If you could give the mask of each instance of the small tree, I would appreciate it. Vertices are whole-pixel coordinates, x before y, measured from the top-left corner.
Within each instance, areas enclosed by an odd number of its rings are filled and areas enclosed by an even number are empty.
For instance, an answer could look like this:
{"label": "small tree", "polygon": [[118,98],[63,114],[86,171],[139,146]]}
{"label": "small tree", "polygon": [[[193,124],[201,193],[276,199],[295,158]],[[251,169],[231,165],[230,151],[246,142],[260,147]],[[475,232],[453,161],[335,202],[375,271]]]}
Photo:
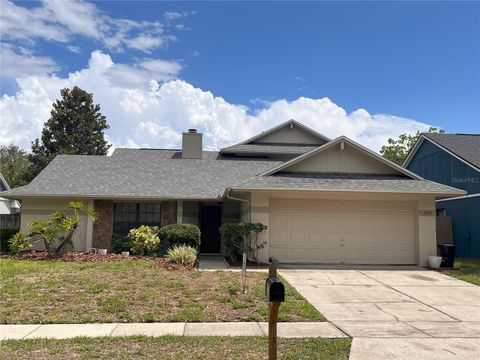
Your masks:
{"label": "small tree", "polygon": [[[86,206],[81,202],[69,202],[64,210],[55,210],[50,216],[48,220],[35,220],[28,224],[29,229],[29,233],[19,232],[13,236],[10,242],[10,247],[11,251],[17,254],[28,249],[38,242],[43,242],[50,257],[56,256],[60,255],[69,250],[73,247],[73,236],[78,226],[81,215],[85,215],[94,221],[96,220],[96,214],[90,210],[85,210]],[[74,214],[69,215],[71,212]]]}
{"label": "small tree", "polygon": [[[404,134],[400,135],[398,139],[388,138],[388,144],[381,147],[380,153],[385,158],[397,164],[402,165],[407,157],[410,151],[413,147],[419,138],[421,134],[418,130],[415,135],[408,134]],[[444,133],[445,131],[441,129],[430,127],[428,131],[430,133]]]}
{"label": "small tree", "polygon": [[37,139],[32,142],[32,153],[30,157],[32,164],[32,178],[36,176],[56,155],[62,154],[85,155],[106,155],[110,146],[104,137],[104,130],[109,128],[104,115],[102,115],[100,105],[93,103],[93,95],[76,86],[71,89],[65,88],[60,91],[61,99],[56,100],[53,106],[50,117],[45,123],[42,132],[41,139]]}
{"label": "small tree", "polygon": [[223,224],[220,230],[226,250],[227,255],[232,261],[236,261],[243,251],[245,252],[251,260],[258,262],[258,251],[265,246],[266,242],[259,242],[259,237],[260,233],[266,230],[267,226],[261,223],[239,223],[237,224]]}

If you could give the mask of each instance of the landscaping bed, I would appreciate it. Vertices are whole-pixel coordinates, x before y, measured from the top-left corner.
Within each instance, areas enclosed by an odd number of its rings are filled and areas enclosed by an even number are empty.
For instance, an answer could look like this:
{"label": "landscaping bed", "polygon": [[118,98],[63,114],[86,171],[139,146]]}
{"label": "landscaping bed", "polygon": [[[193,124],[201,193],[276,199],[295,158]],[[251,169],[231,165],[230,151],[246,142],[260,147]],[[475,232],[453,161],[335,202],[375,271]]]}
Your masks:
{"label": "landscaping bed", "polygon": [[[181,269],[175,270],[168,270],[158,266],[159,261],[147,259],[115,261],[34,261],[2,258],[0,265],[0,323],[6,324],[23,323],[81,323],[104,322],[185,322],[248,321],[267,321],[268,306],[264,293],[265,273],[249,272],[247,278],[248,293],[243,295],[241,284],[241,274],[237,272],[206,272]],[[324,317],[286,282],[286,301],[280,308],[279,321],[325,321]]]}
{"label": "landscaping bed", "polygon": [[27,251],[18,256],[14,256],[5,254],[0,256],[1,259],[41,261],[64,262],[108,262],[117,261],[140,260],[155,260],[155,266],[166,269],[173,270],[177,269],[192,270],[198,268],[198,261],[192,264],[179,264],[171,262],[164,258],[157,258],[146,256],[134,255],[130,255],[124,258],[121,254],[109,253],[105,255],[101,255],[93,253],[75,252],[70,252],[54,257],[49,257],[47,251]]}
{"label": "landscaping bed", "polygon": [[[0,358],[9,359],[38,359],[59,360],[77,358],[89,359],[94,358],[151,359],[186,359],[263,359],[267,358],[267,339],[263,337],[177,337],[171,336],[155,338],[154,337],[129,337],[78,338],[65,340],[49,340],[45,339],[29,340],[11,340],[3,341],[0,348]],[[278,354],[280,359],[298,359],[337,360],[348,359],[350,348],[351,339],[328,339],[313,338],[309,339],[278,339]]]}
{"label": "landscaping bed", "polygon": [[442,273],[473,284],[480,285],[480,259],[467,259],[459,258],[455,259],[454,268],[453,270],[442,270]]}

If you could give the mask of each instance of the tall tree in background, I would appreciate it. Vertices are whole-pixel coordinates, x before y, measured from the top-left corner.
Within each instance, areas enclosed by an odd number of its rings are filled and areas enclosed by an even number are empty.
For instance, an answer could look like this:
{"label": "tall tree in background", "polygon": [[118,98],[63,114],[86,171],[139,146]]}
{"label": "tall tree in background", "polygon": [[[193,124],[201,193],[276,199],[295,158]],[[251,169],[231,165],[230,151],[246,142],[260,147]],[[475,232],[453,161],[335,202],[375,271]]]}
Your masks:
{"label": "tall tree in background", "polygon": [[0,146],[0,171],[11,188],[22,186],[28,183],[30,179],[30,162],[27,153],[22,149],[12,143],[13,144]]}
{"label": "tall tree in background", "polygon": [[[400,135],[398,139],[388,138],[388,144],[381,147],[380,153],[385,158],[397,164],[402,165],[407,157],[409,152],[413,147],[419,138],[421,134],[418,130],[415,135],[408,134],[404,134]],[[435,127],[430,127],[428,131],[430,133],[445,133],[444,129],[433,128]]]}
{"label": "tall tree in background", "polygon": [[32,142],[32,153],[30,156],[32,163],[32,177],[36,176],[56,155],[64,154],[87,155],[106,155],[110,146],[105,139],[103,131],[109,128],[106,121],[106,117],[100,113],[100,104],[93,104],[93,94],[88,93],[79,87],[75,86],[72,90],[67,88],[61,90],[61,99],[56,100],[53,106],[49,120],[44,125],[41,138]]}

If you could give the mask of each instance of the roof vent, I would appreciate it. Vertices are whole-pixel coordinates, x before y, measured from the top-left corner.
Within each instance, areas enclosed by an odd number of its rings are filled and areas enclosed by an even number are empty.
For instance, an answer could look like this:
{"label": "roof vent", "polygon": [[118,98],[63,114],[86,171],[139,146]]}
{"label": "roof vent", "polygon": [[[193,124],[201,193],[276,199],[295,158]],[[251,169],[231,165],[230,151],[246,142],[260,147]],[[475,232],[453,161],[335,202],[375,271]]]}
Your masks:
{"label": "roof vent", "polygon": [[198,133],[196,129],[188,129],[188,131],[182,134],[182,158],[187,159],[201,159],[202,157],[203,144],[202,143],[202,133]]}

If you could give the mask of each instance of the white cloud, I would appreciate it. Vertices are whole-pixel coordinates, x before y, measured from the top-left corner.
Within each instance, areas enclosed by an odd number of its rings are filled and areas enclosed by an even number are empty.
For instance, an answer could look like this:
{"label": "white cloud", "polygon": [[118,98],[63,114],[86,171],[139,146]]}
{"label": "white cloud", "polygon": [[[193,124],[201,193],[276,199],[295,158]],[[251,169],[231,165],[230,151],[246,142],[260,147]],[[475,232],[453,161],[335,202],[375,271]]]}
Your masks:
{"label": "white cloud", "polygon": [[364,109],[359,109],[349,114],[342,108],[327,98],[317,99],[301,97],[293,101],[279,100],[273,101],[258,109],[250,109],[243,105],[232,104],[208,91],[197,88],[182,80],[173,80],[162,83],[158,81],[175,75],[180,69],[177,64],[155,59],[144,60],[134,65],[115,64],[107,54],[95,50],[92,54],[87,68],[70,74],[65,78],[49,75],[24,77],[18,80],[20,91],[14,96],[3,96],[0,102],[0,110],[2,114],[2,126],[0,130],[0,144],[6,144],[13,141],[25,148],[29,148],[31,140],[40,136],[42,124],[48,119],[51,103],[58,97],[60,88],[77,85],[94,94],[94,101],[100,103],[111,127],[107,132],[108,138],[115,146],[146,147],[180,147],[180,133],[189,128],[195,128],[204,133],[205,147],[209,149],[219,148],[240,141],[289,119],[293,118],[332,138],[343,134],[377,151],[389,137],[395,137],[402,133],[428,129],[429,125],[411,120],[389,115],[371,115]]}
{"label": "white cloud", "polygon": [[20,47],[14,48],[8,44],[2,43],[0,46],[0,68],[1,76],[11,78],[16,78],[28,75],[43,75],[51,73],[60,69],[52,58],[44,56],[37,56],[27,49]]}
{"label": "white cloud", "polygon": [[51,0],[44,0],[41,5],[28,8],[17,5],[9,1],[0,1],[0,33],[3,40],[10,41],[25,41],[33,46],[37,39],[66,43],[76,36],[83,36],[97,41],[111,50],[122,51],[125,47],[149,53],[175,37],[165,35],[162,24],[156,21],[136,21],[111,17],[98,9],[95,4],[84,1],[74,0],[69,1]]}
{"label": "white cloud", "polygon": [[79,46],[69,45],[65,47],[70,51],[74,53],[80,54],[81,52],[81,50]]}

